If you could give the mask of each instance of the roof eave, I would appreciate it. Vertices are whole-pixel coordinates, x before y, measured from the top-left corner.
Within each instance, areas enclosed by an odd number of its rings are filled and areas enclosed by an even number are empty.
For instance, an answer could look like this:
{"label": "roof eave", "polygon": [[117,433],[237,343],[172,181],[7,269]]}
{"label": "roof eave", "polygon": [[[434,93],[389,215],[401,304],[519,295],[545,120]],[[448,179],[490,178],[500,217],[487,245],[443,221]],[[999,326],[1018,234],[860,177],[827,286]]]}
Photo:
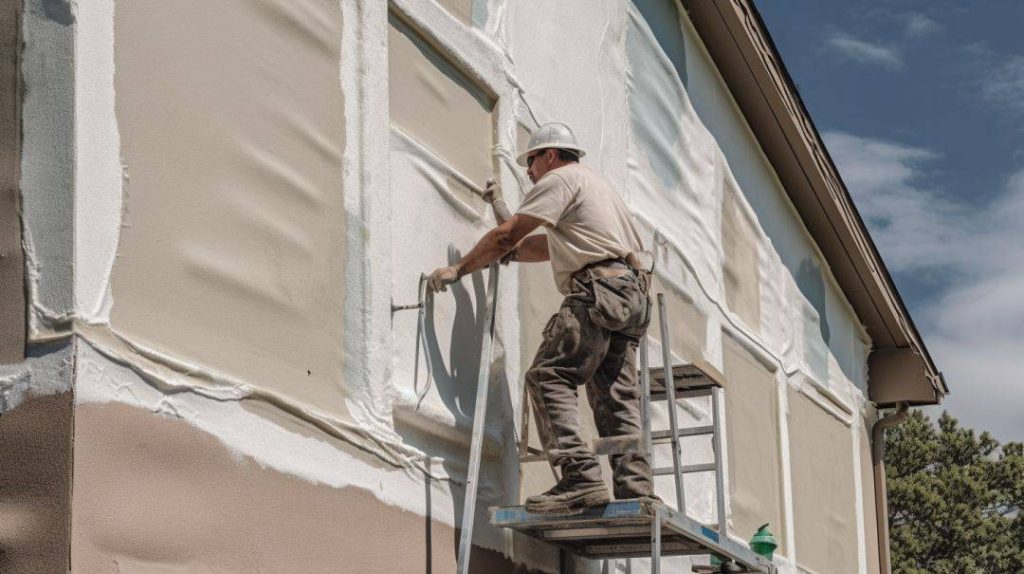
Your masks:
{"label": "roof eave", "polygon": [[[916,404],[937,404],[948,392],[944,380],[932,360],[917,329],[798,92],[760,16],[750,0],[681,0],[707,49],[790,198],[873,342],[873,351],[869,366],[869,395],[880,406],[906,401]],[[892,363],[893,352],[899,352],[899,368],[881,367]]]}

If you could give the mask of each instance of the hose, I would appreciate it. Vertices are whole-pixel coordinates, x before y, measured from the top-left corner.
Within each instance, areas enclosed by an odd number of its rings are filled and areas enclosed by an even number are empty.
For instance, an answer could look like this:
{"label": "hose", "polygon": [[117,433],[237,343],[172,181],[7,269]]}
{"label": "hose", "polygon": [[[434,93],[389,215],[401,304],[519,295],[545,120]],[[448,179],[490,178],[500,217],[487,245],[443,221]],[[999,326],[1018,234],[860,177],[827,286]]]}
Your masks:
{"label": "hose", "polygon": [[[418,286],[418,311],[416,345],[414,360],[415,361],[413,386],[416,397],[416,410],[419,410],[421,404],[431,387],[433,369],[426,341],[426,295],[427,275],[421,273]],[[421,391],[419,387],[419,358],[421,346],[423,348],[424,360],[427,372],[426,381]]]}

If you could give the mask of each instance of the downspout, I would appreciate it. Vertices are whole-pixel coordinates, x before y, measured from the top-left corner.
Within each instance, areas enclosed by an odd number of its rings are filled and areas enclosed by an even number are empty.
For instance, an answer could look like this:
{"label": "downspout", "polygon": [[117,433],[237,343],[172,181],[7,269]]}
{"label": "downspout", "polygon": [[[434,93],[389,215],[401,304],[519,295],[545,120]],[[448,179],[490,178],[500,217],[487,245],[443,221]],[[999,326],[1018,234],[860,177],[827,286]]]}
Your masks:
{"label": "downspout", "polygon": [[880,574],[891,574],[887,496],[884,461],[884,435],[885,429],[898,425],[905,421],[909,415],[909,404],[905,402],[899,402],[895,413],[889,415],[879,420],[873,425],[872,434],[872,460],[874,477],[876,526],[878,537]]}

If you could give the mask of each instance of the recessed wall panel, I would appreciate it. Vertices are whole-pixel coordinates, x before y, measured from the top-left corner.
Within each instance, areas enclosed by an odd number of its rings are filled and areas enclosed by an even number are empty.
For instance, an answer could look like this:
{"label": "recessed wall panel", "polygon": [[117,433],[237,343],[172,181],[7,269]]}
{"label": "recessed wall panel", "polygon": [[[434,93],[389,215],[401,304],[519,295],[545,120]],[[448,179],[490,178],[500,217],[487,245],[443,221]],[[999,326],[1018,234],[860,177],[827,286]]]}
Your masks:
{"label": "recessed wall panel", "polygon": [[864,523],[867,572],[871,574],[878,574],[880,567],[878,553],[879,552],[876,508],[875,503],[876,494],[874,484],[874,477],[872,461],[871,433],[872,423],[868,420],[862,419],[863,426],[858,431],[860,435],[860,450],[859,455],[862,491],[862,501],[864,512]]}
{"label": "recessed wall panel", "polygon": [[343,303],[345,291],[345,219],[342,188],[344,136],[343,100],[339,80],[341,17],[338,3],[325,0],[204,1],[125,0],[117,2],[115,13],[116,112],[125,174],[123,225],[112,280],[112,328],[122,336],[180,362],[264,388],[333,415],[344,411]]}
{"label": "recessed wall panel", "polygon": [[683,358],[690,361],[704,358],[704,350],[706,338],[707,317],[698,310],[694,304],[682,295],[673,287],[667,284],[655,275],[652,282],[651,290],[653,307],[651,324],[648,329],[648,334],[656,339],[660,339],[660,329],[657,308],[656,293],[663,293],[665,298],[670,340],[672,351]]}
{"label": "recessed wall panel", "polygon": [[747,351],[729,337],[723,337],[724,373],[726,380],[726,418],[728,442],[729,490],[733,533],[746,540],[764,523],[769,523],[779,543],[779,554],[785,547],[785,541],[789,535],[782,522],[781,481],[781,464],[779,452],[778,409],[774,376]]}
{"label": "recessed wall panel", "polygon": [[851,430],[799,391],[788,390],[791,467],[793,487],[794,532],[798,546],[798,556],[801,563],[817,572],[858,573],[857,532],[854,473],[862,471],[853,467],[853,448]]}
{"label": "recessed wall panel", "polygon": [[492,153],[494,125],[492,116],[494,101],[452,62],[433,46],[424,37],[392,12],[389,16],[388,41],[389,100],[391,123],[482,188],[485,181],[493,175]]}
{"label": "recessed wall panel", "polygon": [[727,183],[723,188],[724,192],[722,210],[722,243],[724,255],[723,273],[726,301],[728,308],[741,318],[747,326],[755,331],[760,331],[760,277],[758,265],[758,239],[753,225],[742,210],[740,205],[739,192],[734,186]]}

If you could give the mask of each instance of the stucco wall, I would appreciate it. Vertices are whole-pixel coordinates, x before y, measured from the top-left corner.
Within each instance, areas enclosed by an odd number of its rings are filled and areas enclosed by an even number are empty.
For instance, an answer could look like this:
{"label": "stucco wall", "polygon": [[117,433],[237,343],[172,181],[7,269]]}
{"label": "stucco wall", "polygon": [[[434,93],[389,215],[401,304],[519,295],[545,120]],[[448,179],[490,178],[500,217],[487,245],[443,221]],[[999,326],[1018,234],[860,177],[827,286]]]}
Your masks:
{"label": "stucco wall", "polygon": [[[450,548],[437,546],[458,524],[479,362],[486,273],[473,274],[445,294],[427,298],[423,317],[390,307],[417,302],[420,274],[455,260],[494,223],[478,193],[489,176],[498,179],[513,210],[530,184],[512,160],[538,122],[568,122],[589,152],[584,161],[620,191],[657,263],[655,290],[666,294],[672,354],[679,360],[703,360],[725,373],[730,535],[745,541],[762,522],[770,522],[781,542],[779,567],[817,569],[834,557],[852,572],[871,562],[870,486],[858,461],[871,413],[863,410],[868,341],[684,15],[671,1],[566,0],[544,6],[500,0],[366,2],[325,0],[176,3],[124,0],[78,3],[74,22],[56,23],[39,5],[28,24],[27,81],[61,77],[74,115],[46,113],[64,100],[25,99],[26,125],[53,120],[72,131],[27,130],[25,193],[44,185],[74,191],[73,202],[57,193],[53,209],[27,203],[25,229],[30,240],[29,343],[75,338],[76,466],[72,557],[86,569],[111,565],[238,568],[289,559],[244,549],[289,544],[256,526],[228,532],[227,522],[257,522],[297,508],[334,508],[350,517],[387,511],[409,529],[410,551],[382,566],[451,563]],[[475,542],[507,562],[550,571],[558,566],[550,548],[488,527],[486,506],[515,503],[553,481],[544,462],[519,470],[515,445],[522,427],[522,376],[560,299],[545,265],[502,267],[489,409]],[[159,512],[224,503],[206,522],[174,513],[187,532],[170,534],[137,518],[119,524],[118,491]],[[687,478],[688,513],[709,523],[715,521],[714,480],[703,474]],[[44,47],[39,30],[60,46],[76,30],[73,66],[30,59]],[[313,545],[337,542],[325,516],[291,516]],[[208,498],[226,480],[245,482],[260,502],[244,512],[227,496]],[[19,383],[43,392],[67,391],[70,385],[12,375],[2,383],[6,398]],[[684,424],[707,424],[711,415],[708,401],[689,401],[679,409]],[[843,546],[833,557],[815,550],[837,514],[853,521],[829,536]],[[826,475],[814,453],[831,448],[850,464]],[[836,492],[825,515],[806,510],[811,492]],[[106,415],[121,424],[125,447],[109,449],[112,431],[98,422]],[[155,488],[146,477],[163,476],[175,462],[213,490],[171,472]],[[687,444],[685,462],[706,462],[711,444]],[[112,482],[103,469],[120,463],[132,471]],[[660,337],[651,331],[651,364],[660,365]],[[296,498],[288,509],[269,500],[282,491]],[[670,481],[658,480],[659,495],[674,504]],[[160,439],[160,432],[179,437],[192,451]],[[667,410],[655,411],[655,426],[666,426]],[[814,444],[800,437],[826,427]]]}

